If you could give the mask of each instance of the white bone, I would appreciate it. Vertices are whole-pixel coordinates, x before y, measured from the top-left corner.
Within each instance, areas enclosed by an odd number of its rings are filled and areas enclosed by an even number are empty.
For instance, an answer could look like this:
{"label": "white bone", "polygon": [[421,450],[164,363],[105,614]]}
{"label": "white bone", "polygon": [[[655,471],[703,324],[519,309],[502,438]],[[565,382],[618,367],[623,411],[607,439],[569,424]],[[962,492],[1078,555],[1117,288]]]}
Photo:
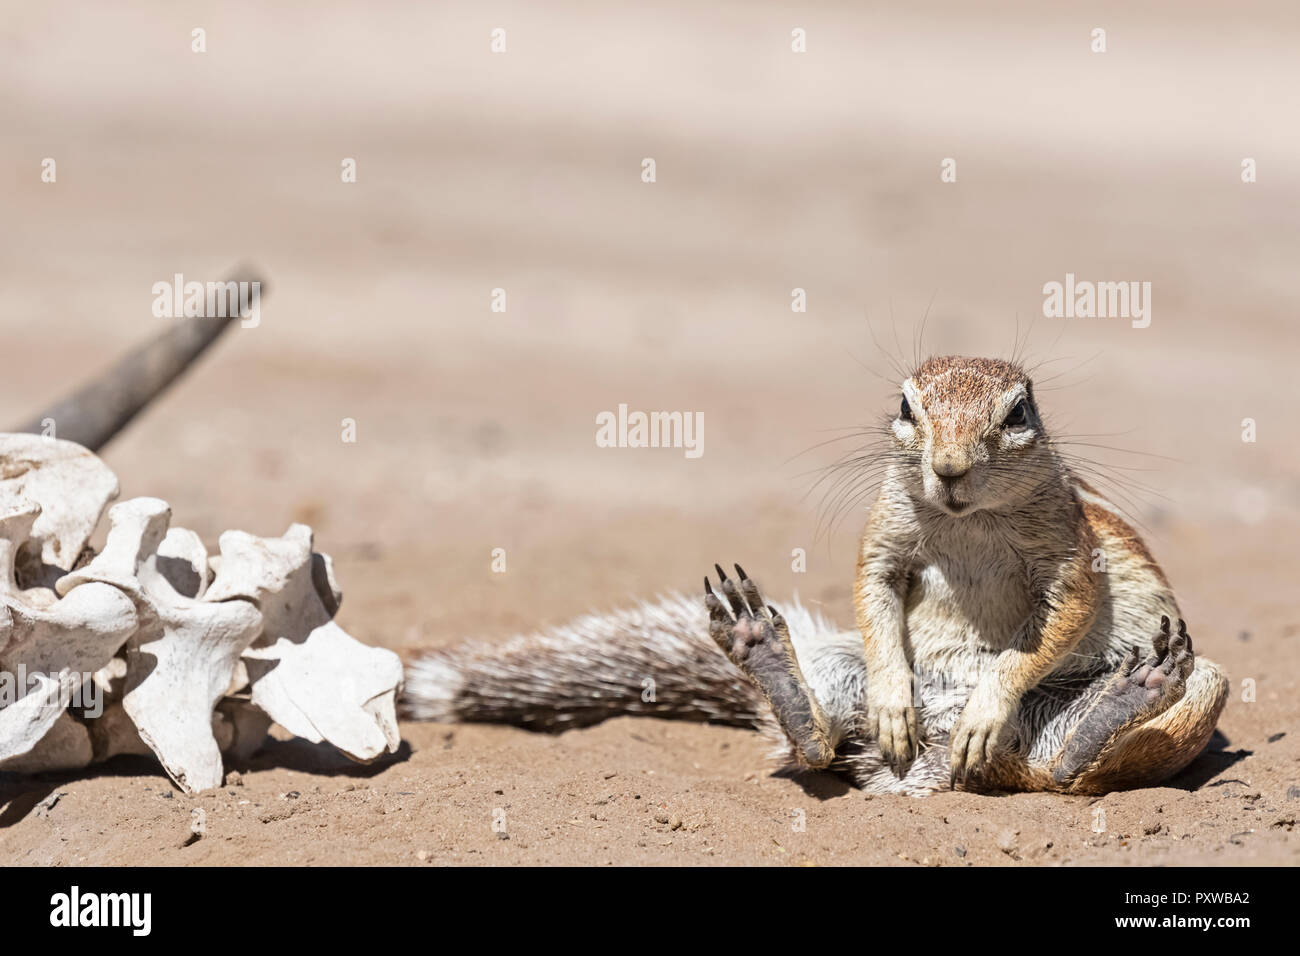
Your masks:
{"label": "white bone", "polygon": [[31,540],[41,546],[41,556],[44,563],[66,571],[72,567],[92,534],[108,502],[118,497],[117,478],[97,456],[78,444],[37,435],[17,434],[0,434],[0,496],[23,497],[39,505],[42,510],[31,531]]}
{"label": "white bone", "polygon": [[153,751],[141,738],[134,723],[119,700],[106,706],[102,715],[97,719],[88,721],[87,725],[91,735],[96,761],[103,761],[122,754],[153,756]]}
{"label": "white bone", "polygon": [[92,678],[104,694],[111,695],[115,694],[120,697],[121,684],[127,674],[127,667],[125,659],[121,657],[114,657],[102,668],[95,672]]}
{"label": "white bone", "polygon": [[0,652],[0,761],[30,752],[50,729],[75,696],[98,693],[98,686],[86,676],[106,666],[124,641],[135,631],[139,623],[132,600],[115,587],[95,583],[62,600],[36,604],[26,599],[31,592],[19,591],[14,579],[15,561],[40,511],[32,502],[21,502],[0,517],[0,635],[4,638]]}
{"label": "white bone", "polygon": [[281,539],[263,539],[241,532],[227,532],[220,537],[221,567],[207,593],[208,600],[251,599],[262,609],[263,633],[244,655],[252,690],[252,702],[292,734],[316,742],[326,740],[357,761],[372,761],[386,750],[395,752],[401,741],[396,722],[395,698],[402,679],[401,661],[394,653],[358,643],[330,620],[339,598],[328,557],[312,552],[312,531],[304,525],[294,524]]}
{"label": "white bone", "polygon": [[193,599],[201,599],[210,581],[211,573],[209,569],[207,551],[198,535],[190,530],[173,526],[168,531],[158,549],[157,569],[177,593]]}
{"label": "white bone", "polygon": [[8,772],[29,773],[47,771],[79,769],[91,763],[94,755],[89,731],[86,726],[75,720],[65,712],[60,712],[49,729],[30,751],[0,762],[0,769]]}
{"label": "white bone", "polygon": [[[224,773],[220,747],[213,735],[213,709],[230,684],[241,653],[261,631],[261,616],[254,604],[236,599],[213,604],[179,594],[158,569],[159,547],[168,535],[169,508],[159,499],[137,498],[115,505],[109,512],[111,527],[103,553],[82,568],[58,580],[56,590],[73,596],[88,582],[110,583],[133,597],[140,612],[140,628],[126,645],[127,668],[123,705],[145,743],[154,751],[164,768],[182,790],[191,794],[220,785]],[[191,572],[206,567],[206,553],[184,534],[171,537],[190,557],[182,558]]]}
{"label": "white bone", "polygon": [[[283,537],[264,539],[236,531],[221,535],[221,556],[209,556],[197,534],[169,527],[170,509],[161,499],[135,498],[112,507],[105,549],[82,567],[72,570],[118,484],[98,458],[70,443],[32,436],[0,435],[0,690],[23,673],[27,682],[0,705],[0,769],[36,770],[75,767],[123,753],[153,753],[180,788],[192,793],[220,785],[223,775],[222,751],[246,761],[264,741],[272,719],[311,742],[329,741],[354,759],[368,761],[399,746],[395,704],[403,673],[396,654],[356,642],[331,620],[341,600],[329,556],[314,553],[310,528],[294,524]],[[84,692],[76,721],[64,712],[75,689]]]}
{"label": "white bone", "polygon": [[217,705],[217,712],[223,717],[230,728],[232,736],[229,744],[223,747],[223,753],[227,753],[237,762],[244,762],[253,756],[263,743],[271,726],[272,722],[269,716],[249,701],[236,698],[225,698]]}

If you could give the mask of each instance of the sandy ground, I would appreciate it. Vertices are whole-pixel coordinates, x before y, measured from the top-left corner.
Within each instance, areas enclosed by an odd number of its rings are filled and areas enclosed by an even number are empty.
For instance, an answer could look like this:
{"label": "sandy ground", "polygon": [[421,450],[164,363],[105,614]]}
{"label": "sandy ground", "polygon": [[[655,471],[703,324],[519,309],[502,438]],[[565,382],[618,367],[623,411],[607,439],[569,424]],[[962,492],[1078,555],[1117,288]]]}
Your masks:
{"label": "sandy ground", "polygon": [[[175,273],[214,280],[240,259],[258,263],[271,283],[259,328],[238,330],[104,453],[127,495],[158,494],[210,543],[227,526],[273,535],[295,520],[312,523],[346,593],[339,622],[363,640],[404,651],[479,636],[489,640],[670,590],[693,590],[714,561],[742,561],[772,595],[795,592],[847,623],[858,509],[820,540],[808,471],[835,458],[834,447],[792,456],[894,407],[888,350],[910,356],[926,310],[924,350],[1005,355],[1026,335],[1051,425],[1081,442],[1133,449],[1079,448],[1128,483],[1125,500],[1178,591],[1199,651],[1227,668],[1234,686],[1213,749],[1167,786],[1091,799],[1042,795],[867,798],[834,779],[771,776],[758,737],[739,730],[626,719],[552,738],[508,728],[403,724],[404,749],[381,766],[357,767],[322,747],[278,740],[218,792],[185,798],[148,762],[123,760],[77,775],[0,779],[0,862],[18,864],[512,863],[1285,864],[1300,857],[1297,562],[1296,220],[1300,188],[1298,16],[1288,4],[1139,13],[1120,5],[1055,16],[1038,7],[948,5],[903,13],[837,4],[658,5],[640,14],[572,4],[379,4],[71,5],[6,5],[0,37],[0,174],[3,184],[0,419],[19,421],[163,323],[150,315],[150,285]],[[1042,286],[1067,274],[1153,283],[1152,322],[1042,318]],[[594,415],[618,407],[704,411],[705,454],[595,447]],[[207,809],[208,837],[184,847],[191,807]],[[490,29],[507,28],[508,53],[489,53]],[[340,183],[342,158],[358,159],[358,183]],[[1108,53],[1089,52],[1089,31],[1107,29]],[[790,53],[792,28],[808,30],[808,53]],[[57,184],[39,182],[42,158],[57,159]],[[942,158],[958,160],[958,182],[939,182]],[[193,27],[207,29],[207,54],[189,51]],[[1257,159],[1258,183],[1240,182],[1244,157]],[[642,158],[656,158],[657,183],[640,182]],[[489,311],[492,289],[507,289],[507,312]],[[359,441],[341,442],[341,419],[356,419]],[[807,289],[807,313],[790,312],[794,287]],[[492,549],[506,549],[507,573],[491,572]],[[806,573],[790,571],[793,548],[808,552]],[[508,840],[492,830],[494,810],[505,810]],[[1257,442],[1242,442],[1244,418],[1257,422]]]}

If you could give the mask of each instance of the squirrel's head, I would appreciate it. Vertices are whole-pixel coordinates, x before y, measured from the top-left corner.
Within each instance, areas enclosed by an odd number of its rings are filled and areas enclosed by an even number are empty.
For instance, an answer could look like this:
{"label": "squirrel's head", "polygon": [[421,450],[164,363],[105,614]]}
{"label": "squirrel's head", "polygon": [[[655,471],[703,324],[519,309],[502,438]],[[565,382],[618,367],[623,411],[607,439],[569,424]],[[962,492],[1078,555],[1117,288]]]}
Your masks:
{"label": "squirrel's head", "polygon": [[894,439],[909,465],[903,474],[913,496],[951,515],[965,515],[980,509],[995,509],[1023,501],[1048,471],[1041,457],[1050,453],[1028,375],[1020,366],[1002,360],[939,356],[927,360],[903,383],[901,407],[891,426]]}

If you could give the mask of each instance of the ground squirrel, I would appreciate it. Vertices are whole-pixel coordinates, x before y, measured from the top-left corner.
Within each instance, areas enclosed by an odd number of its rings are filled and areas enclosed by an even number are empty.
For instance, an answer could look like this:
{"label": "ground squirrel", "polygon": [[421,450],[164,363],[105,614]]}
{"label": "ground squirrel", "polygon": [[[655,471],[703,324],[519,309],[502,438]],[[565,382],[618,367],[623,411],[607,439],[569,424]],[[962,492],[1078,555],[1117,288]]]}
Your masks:
{"label": "ground squirrel", "polygon": [[1138,536],[1093,487],[1076,477],[1044,429],[1028,374],[1017,364],[997,360],[944,357],[925,360],[904,382],[879,492],[862,537],[854,592],[858,632],[843,632],[795,603],[778,610],[738,566],[734,580],[717,567],[718,590],[705,578],[705,602],[677,597],[519,638],[499,647],[474,646],[422,653],[409,663],[403,709],[414,719],[506,722],[552,732],[619,714],[641,714],[753,726],[772,733],[792,767],[841,771],[866,791],[923,794],[943,789],[1099,792],[1157,783],[1186,766],[1205,747],[1227,698],[1227,680],[1212,662],[1196,657],[1167,580]]}

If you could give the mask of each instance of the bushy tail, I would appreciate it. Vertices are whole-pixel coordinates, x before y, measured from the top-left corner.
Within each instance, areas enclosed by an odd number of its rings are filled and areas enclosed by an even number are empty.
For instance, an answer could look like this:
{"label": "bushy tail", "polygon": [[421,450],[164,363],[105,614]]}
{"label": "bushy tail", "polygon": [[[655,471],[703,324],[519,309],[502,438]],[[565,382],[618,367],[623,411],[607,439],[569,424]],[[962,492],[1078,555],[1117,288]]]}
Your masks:
{"label": "bushy tail", "polygon": [[[404,717],[454,722],[500,722],[551,732],[597,723],[617,715],[642,715],[761,728],[771,721],[770,710],[757,688],[725,657],[708,636],[708,619],[702,600],[677,596],[605,615],[587,615],[565,625],[493,645],[474,644],[423,652],[407,663],[403,701]],[[813,621],[800,607],[794,613]]]}

